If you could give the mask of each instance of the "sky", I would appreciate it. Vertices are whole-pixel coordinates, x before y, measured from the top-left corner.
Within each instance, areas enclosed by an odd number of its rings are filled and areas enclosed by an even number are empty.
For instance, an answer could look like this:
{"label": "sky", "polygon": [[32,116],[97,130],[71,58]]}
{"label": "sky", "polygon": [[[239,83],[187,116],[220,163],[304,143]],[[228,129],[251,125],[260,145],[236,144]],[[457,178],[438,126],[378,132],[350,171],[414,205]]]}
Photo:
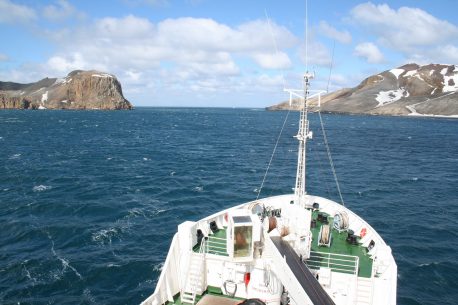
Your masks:
{"label": "sky", "polygon": [[125,97],[135,106],[236,107],[264,107],[286,100],[285,88],[302,88],[302,75],[307,71],[316,73],[311,88],[333,91],[340,88],[357,86],[365,77],[408,63],[426,64],[431,63],[458,64],[458,0],[421,1],[407,0],[390,1],[316,0],[301,1],[259,0],[246,1],[198,0],[53,0],[49,1],[23,0],[0,0],[0,81],[33,82],[46,77],[64,77],[70,72],[77,69],[101,71],[114,74],[121,83]]}

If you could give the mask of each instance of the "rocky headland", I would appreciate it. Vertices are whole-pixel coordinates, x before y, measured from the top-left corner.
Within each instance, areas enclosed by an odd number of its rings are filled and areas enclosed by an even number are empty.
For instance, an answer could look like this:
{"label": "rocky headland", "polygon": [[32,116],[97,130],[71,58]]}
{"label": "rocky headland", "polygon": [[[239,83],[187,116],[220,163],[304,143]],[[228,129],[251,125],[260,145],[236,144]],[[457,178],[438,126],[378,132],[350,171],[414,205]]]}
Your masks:
{"label": "rocky headland", "polygon": [[[421,66],[417,64],[409,64],[368,77],[355,87],[343,89],[327,94],[321,98],[321,112],[380,115],[411,116],[443,116],[458,117],[458,67],[454,65],[432,64]],[[288,101],[266,108],[270,110],[299,110],[300,104],[298,100],[294,100],[291,106]],[[317,101],[312,98],[309,102],[312,111],[317,110]]]}
{"label": "rocky headland", "polygon": [[92,109],[111,110],[132,109],[133,107],[129,101],[123,97],[121,85],[117,78],[113,75],[93,70],[89,71],[75,70],[70,73],[64,78],[46,78],[34,83],[23,84],[11,82],[0,82],[0,109]]}

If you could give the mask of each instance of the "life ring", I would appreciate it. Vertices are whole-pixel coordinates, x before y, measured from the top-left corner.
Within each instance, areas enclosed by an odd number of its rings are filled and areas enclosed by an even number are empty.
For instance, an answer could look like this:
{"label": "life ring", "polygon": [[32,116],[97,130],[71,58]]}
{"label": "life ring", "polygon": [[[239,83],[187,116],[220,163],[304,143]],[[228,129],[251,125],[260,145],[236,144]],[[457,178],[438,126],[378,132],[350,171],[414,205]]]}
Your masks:
{"label": "life ring", "polygon": [[367,229],[366,228],[362,228],[360,233],[360,237],[362,238],[366,235],[367,231]]}

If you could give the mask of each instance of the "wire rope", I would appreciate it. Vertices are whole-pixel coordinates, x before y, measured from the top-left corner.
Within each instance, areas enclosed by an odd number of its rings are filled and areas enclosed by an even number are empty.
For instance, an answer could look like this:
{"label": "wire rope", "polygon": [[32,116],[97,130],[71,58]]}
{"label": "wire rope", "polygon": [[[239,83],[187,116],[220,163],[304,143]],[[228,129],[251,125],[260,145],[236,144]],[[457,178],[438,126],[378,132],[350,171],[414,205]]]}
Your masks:
{"label": "wire rope", "polygon": [[258,193],[256,199],[256,201],[259,197],[263,187],[269,170],[275,154],[278,144],[282,134],[288,118],[290,111],[289,109],[288,111],[278,136],[272,153],[262,181],[261,185],[258,191]]}
{"label": "wire rope", "polygon": [[[345,206],[343,198],[338,180],[334,164],[330,150],[324,126],[323,120],[321,115],[321,111],[319,108],[318,114],[319,118],[326,150],[330,164],[333,175],[336,185],[337,189],[342,205]],[[329,92],[329,88],[332,70],[333,64],[335,45],[335,41],[334,41],[332,54],[330,68],[327,86],[326,91]]]}

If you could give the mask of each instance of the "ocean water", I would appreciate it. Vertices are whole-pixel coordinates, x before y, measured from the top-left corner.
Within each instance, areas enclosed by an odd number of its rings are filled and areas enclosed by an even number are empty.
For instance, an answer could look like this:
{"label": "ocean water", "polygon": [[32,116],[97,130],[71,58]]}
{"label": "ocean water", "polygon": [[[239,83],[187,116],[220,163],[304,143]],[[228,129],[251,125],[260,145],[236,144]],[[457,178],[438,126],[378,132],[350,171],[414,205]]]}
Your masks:
{"label": "ocean water", "polygon": [[[257,109],[225,109],[139,108],[133,111],[0,111],[0,304],[138,304],[153,291],[172,237],[179,223],[185,220],[196,220],[224,208],[255,199],[287,112],[268,112]],[[458,121],[444,119],[323,115],[331,150],[346,205],[368,221],[391,246],[398,265],[398,304],[457,304],[458,293]],[[298,113],[290,113],[260,197],[292,192],[294,183],[297,143],[292,137],[297,131]],[[310,115],[314,139],[308,146],[308,192],[338,200],[316,115]]]}

